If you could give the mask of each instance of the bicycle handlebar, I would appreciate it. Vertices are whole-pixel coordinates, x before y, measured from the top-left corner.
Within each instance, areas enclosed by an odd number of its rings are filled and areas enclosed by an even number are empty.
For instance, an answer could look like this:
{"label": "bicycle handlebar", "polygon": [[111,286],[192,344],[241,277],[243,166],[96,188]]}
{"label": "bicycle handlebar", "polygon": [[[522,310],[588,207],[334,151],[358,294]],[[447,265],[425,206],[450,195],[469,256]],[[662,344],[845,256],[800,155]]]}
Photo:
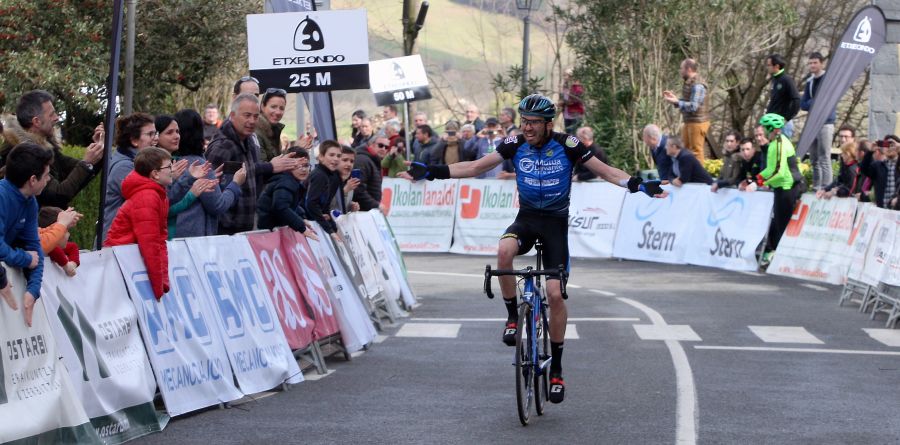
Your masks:
{"label": "bicycle handlebar", "polygon": [[561,293],[564,300],[568,298],[566,287],[568,275],[565,266],[561,264],[557,269],[536,270],[529,266],[523,269],[515,270],[492,270],[490,265],[486,265],[484,276],[484,292],[490,299],[494,298],[491,286],[491,277],[498,276],[517,276],[525,278],[539,276],[558,276],[561,282]]}

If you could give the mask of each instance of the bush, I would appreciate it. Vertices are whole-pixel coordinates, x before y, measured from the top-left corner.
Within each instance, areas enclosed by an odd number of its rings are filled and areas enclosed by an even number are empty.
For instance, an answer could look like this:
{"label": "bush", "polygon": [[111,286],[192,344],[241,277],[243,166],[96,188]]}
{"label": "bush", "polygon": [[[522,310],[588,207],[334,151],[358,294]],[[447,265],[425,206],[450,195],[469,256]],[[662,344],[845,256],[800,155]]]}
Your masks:
{"label": "bush", "polygon": [[711,176],[715,178],[719,176],[721,170],[723,165],[723,159],[706,159],[703,163],[703,167]]}
{"label": "bush", "polygon": [[[76,227],[70,231],[71,236],[71,240],[78,244],[81,249],[89,249],[93,250],[96,231],[96,224],[99,214],[100,200],[100,174],[97,174],[91,181],[74,199],[71,206],[84,215]],[[84,153],[85,147],[65,145],[62,150],[64,154],[80,159]]]}

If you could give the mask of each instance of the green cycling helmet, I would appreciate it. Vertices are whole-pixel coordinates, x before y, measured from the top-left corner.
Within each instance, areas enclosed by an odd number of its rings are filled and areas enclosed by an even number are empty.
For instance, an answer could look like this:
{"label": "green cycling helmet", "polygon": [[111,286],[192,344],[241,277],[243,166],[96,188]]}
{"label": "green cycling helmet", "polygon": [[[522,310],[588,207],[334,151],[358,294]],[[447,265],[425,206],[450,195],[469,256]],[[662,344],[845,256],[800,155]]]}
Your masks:
{"label": "green cycling helmet", "polygon": [[527,96],[520,101],[518,108],[519,116],[526,117],[541,117],[548,121],[553,119],[556,114],[556,108],[553,102],[545,96],[536,93]]}
{"label": "green cycling helmet", "polygon": [[785,119],[781,115],[774,113],[767,113],[761,117],[758,123],[769,133],[775,129],[779,129],[785,127]]}

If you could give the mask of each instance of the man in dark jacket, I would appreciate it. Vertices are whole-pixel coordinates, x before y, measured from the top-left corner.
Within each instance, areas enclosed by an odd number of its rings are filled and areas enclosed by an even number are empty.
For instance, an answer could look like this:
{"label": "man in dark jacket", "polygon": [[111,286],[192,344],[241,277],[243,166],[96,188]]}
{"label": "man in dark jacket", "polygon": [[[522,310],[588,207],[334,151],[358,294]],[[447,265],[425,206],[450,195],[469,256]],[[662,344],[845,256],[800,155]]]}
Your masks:
{"label": "man in dark jacket", "polygon": [[650,151],[656,165],[659,178],[660,181],[666,183],[672,179],[672,162],[666,152],[666,148],[669,136],[663,135],[659,127],[654,124],[647,124],[642,131],[642,139],[644,143]]}
{"label": "man in dark jacket", "polygon": [[666,149],[666,153],[672,160],[672,165],[673,175],[671,181],[672,184],[679,187],[686,183],[698,183],[711,184],[713,181],[711,176],[703,167],[691,151],[686,150],[679,137],[670,137],[667,142]]}
{"label": "man in dark jacket", "polygon": [[889,206],[891,198],[896,195],[898,189],[897,182],[900,177],[900,162],[898,162],[898,147],[900,147],[900,137],[893,135],[888,135],[881,141],[876,142],[878,150],[884,154],[884,160],[874,160],[874,151],[867,152],[863,158],[860,167],[861,172],[871,179],[875,193],[875,202],[878,207],[885,208]]}
{"label": "man in dark jacket", "polygon": [[[831,161],[831,149],[834,132],[834,125],[836,118],[836,112],[832,108],[825,123],[819,131],[815,143],[809,150],[809,154],[813,172],[813,188],[817,190],[832,182],[833,176]],[[801,109],[808,112],[812,109],[826,73],[824,62],[824,56],[818,52],[814,52],[809,55],[808,64],[810,75],[806,82],[800,104]]]}
{"label": "man in dark jacket", "polygon": [[766,66],[771,76],[771,87],[770,98],[766,109],[766,113],[775,113],[780,115],[786,120],[786,124],[781,133],[790,139],[792,137],[794,128],[792,120],[800,110],[800,96],[793,78],[785,72],[786,63],[781,55],[773,54],[766,58]]}
{"label": "man in dark jacket", "polygon": [[455,121],[451,121],[446,124],[445,128],[446,132],[444,140],[439,141],[431,150],[429,159],[426,165],[450,165],[459,162],[470,161],[475,160],[475,153],[465,150],[465,143],[459,138],[459,123]]}
{"label": "man in dark jacket", "polygon": [[415,128],[413,143],[412,141],[413,158],[415,161],[427,164],[431,158],[431,153],[434,148],[439,142],[439,138],[436,137],[432,129],[429,125],[422,125]]}
{"label": "man in dark jacket", "polygon": [[4,135],[5,143],[0,153],[0,166],[4,163],[10,150],[19,143],[30,142],[45,148],[53,154],[50,172],[50,181],[38,199],[41,206],[51,206],[66,209],[72,200],[90,181],[98,170],[94,168],[103,158],[103,131],[102,126],[95,130],[94,141],[86,150],[81,161],[63,154],[54,133],[54,126],[60,120],[53,105],[53,96],[42,90],[36,90],[25,93],[19,100],[16,107],[16,119],[9,121]]}
{"label": "man in dark jacket", "polygon": [[383,211],[381,203],[381,197],[382,193],[381,188],[382,183],[381,164],[381,160],[390,144],[389,140],[385,137],[377,137],[371,146],[358,148],[356,157],[354,163],[354,169],[360,170],[360,185],[356,189],[354,193],[353,200],[358,203],[361,211],[367,211],[373,209],[379,209]]}
{"label": "man in dark jacket", "polygon": [[[265,180],[273,174],[295,169],[298,161],[287,155],[274,157],[270,162],[260,161],[259,148],[250,136],[254,134],[260,111],[257,97],[251,94],[239,94],[232,103],[229,118],[222,126],[213,138],[206,151],[206,159],[216,167],[227,162],[237,162],[245,165],[247,176],[245,183],[241,187],[241,194],[236,205],[219,218],[219,234],[233,234],[254,229],[254,222],[258,198]],[[221,179],[221,185],[225,188],[232,180],[233,174],[224,174]]]}
{"label": "man in dark jacket", "polygon": [[[602,148],[596,145],[595,144],[593,131],[591,127],[585,127],[581,127],[576,130],[576,137],[592,152],[594,157],[595,157],[605,164],[609,164],[608,157]],[[578,163],[575,167],[573,174],[573,181],[579,182],[588,181],[598,177],[581,163]]]}
{"label": "man in dark jacket", "polygon": [[740,141],[738,152],[732,155],[734,160],[733,170],[733,174],[728,176],[722,176],[712,184],[711,191],[716,192],[719,188],[732,187],[737,187],[741,190],[745,190],[750,183],[756,183],[756,178],[760,171],[762,171],[761,162],[762,154],[758,151],[753,139],[745,138]]}

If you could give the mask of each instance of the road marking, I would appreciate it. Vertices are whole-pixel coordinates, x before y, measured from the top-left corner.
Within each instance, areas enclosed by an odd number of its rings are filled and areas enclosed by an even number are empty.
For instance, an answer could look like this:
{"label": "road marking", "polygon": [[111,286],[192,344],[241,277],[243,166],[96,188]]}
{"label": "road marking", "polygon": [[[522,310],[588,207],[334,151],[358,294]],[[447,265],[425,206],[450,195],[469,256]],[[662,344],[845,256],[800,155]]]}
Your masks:
{"label": "road marking", "polygon": [[820,339],[811,334],[803,327],[779,326],[747,326],[751,331],[764,342],[769,343],[784,343],[807,344],[825,344]]}
{"label": "road marking", "polygon": [[[422,321],[427,322],[504,322],[508,320],[505,318],[411,318],[410,322],[418,322]],[[571,317],[566,321],[575,322],[630,322],[639,321],[642,319],[635,317],[577,317],[571,318]]]}
{"label": "road marking", "polygon": [[747,347],[725,346],[702,346],[698,345],[693,348],[700,350],[716,350],[739,351],[772,352],[789,352],[812,353],[835,354],[862,355],[895,356],[900,356],[900,351],[855,350],[837,349],[807,348],[775,347]]}
{"label": "road marking", "polygon": [[739,271],[739,273],[751,276],[758,277],[762,277],[766,275],[757,272],[745,271]]}
{"label": "road marking", "polygon": [[612,292],[602,290],[594,289],[590,289],[590,293],[591,292],[599,294],[606,296],[610,296],[611,297],[616,296],[616,294]]}
{"label": "road marking", "polygon": [[829,289],[825,287],[813,284],[807,283],[801,283],[801,286],[814,290],[823,292],[825,291],[829,291]]}
{"label": "road marking", "polygon": [[[676,392],[677,396],[676,407],[676,444],[697,444],[697,424],[698,414],[697,395],[691,368],[685,350],[677,340],[665,340],[664,342],[672,358],[676,376]],[[644,313],[654,325],[667,326],[666,322],[658,312],[647,306],[637,301],[622,297],[618,297],[619,300],[636,308]]]}
{"label": "road marking", "polygon": [[643,340],[663,340],[686,341],[701,341],[699,335],[688,325],[632,325],[638,336]]}
{"label": "road marking", "polygon": [[405,323],[395,335],[397,337],[437,338],[457,338],[461,324],[457,323]]}
{"label": "road marking", "polygon": [[896,347],[900,347],[900,331],[893,329],[863,329],[869,336],[887,346]]}
{"label": "road marking", "polygon": [[331,369],[333,370],[329,370],[324,374],[319,374],[318,372],[314,372],[307,375],[306,373],[303,378],[307,381],[317,381],[329,376],[335,372],[335,370]]}
{"label": "road marking", "polygon": [[564,338],[565,340],[576,339],[580,339],[577,329],[575,324],[567,324]]}
{"label": "road marking", "polygon": [[373,342],[377,344],[383,342],[389,337],[384,335],[378,334],[373,341]]}
{"label": "road marking", "polygon": [[581,289],[583,287],[575,284],[568,284],[567,282],[567,288]]}
{"label": "road marking", "polygon": [[350,354],[352,359],[360,356],[364,354],[367,351],[363,350],[358,350],[360,351],[353,352]]}
{"label": "road marking", "polygon": [[410,274],[427,275],[451,276],[456,277],[467,277],[484,278],[484,274],[465,274],[461,273],[441,272],[419,271],[408,270],[407,272]]}

